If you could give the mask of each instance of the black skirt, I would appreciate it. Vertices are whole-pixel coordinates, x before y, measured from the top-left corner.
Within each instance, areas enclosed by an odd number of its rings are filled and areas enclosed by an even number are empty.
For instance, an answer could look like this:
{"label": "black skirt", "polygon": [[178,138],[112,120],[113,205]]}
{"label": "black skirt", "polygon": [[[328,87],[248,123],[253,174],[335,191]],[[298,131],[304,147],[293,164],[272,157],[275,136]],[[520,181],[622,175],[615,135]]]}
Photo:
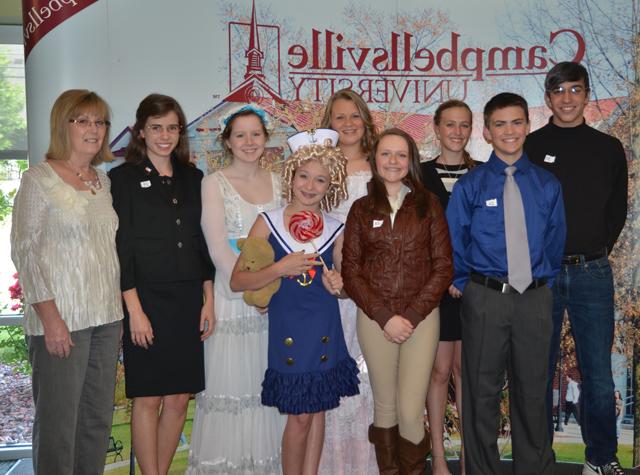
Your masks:
{"label": "black skirt", "polygon": [[127,398],[201,392],[204,388],[204,363],[203,344],[200,340],[199,322],[203,300],[202,281],[184,281],[186,282],[154,283],[144,284],[136,287],[143,310],[151,322],[155,342],[147,350],[132,343],[129,326],[129,316],[125,308],[125,315],[123,343],[126,394]]}
{"label": "black skirt", "polygon": [[461,340],[461,318],[460,314],[461,310],[461,298],[454,298],[447,291],[444,295],[440,303],[440,341],[456,341]]}

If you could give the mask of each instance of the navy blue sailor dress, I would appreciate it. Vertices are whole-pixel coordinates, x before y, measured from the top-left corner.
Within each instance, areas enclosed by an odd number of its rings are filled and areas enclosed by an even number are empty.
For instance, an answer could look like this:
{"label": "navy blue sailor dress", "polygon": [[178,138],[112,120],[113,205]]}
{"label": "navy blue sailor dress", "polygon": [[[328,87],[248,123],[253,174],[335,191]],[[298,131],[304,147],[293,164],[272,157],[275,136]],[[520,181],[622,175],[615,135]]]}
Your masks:
{"label": "navy blue sailor dress", "polygon": [[[315,266],[308,274],[292,278],[282,278],[281,287],[271,300],[268,308],[269,328],[268,365],[262,387],[262,404],[277,407],[282,413],[291,414],[314,413],[332,409],[339,405],[340,397],[358,395],[358,370],[355,362],[348,353],[342,329],[337,298],[326,290],[321,280],[322,266]],[[276,262],[289,253],[299,251],[314,252],[312,245],[296,242],[284,227],[283,208],[261,213],[271,230],[269,241],[275,252]],[[324,226],[322,235],[314,240],[319,252],[329,268],[333,263],[333,248],[336,238],[342,233],[344,225],[323,212]]]}

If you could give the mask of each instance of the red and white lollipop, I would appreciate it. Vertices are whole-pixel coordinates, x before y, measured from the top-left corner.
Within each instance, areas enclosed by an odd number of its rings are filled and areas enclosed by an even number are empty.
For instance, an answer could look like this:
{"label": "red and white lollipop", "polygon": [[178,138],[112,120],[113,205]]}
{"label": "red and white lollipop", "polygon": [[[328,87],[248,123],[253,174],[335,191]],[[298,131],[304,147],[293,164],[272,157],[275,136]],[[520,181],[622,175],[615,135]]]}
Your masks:
{"label": "red and white lollipop", "polygon": [[[318,250],[313,240],[321,235],[323,231],[323,221],[322,216],[312,211],[305,210],[293,214],[290,220],[289,227],[290,234],[298,241],[302,243],[310,242],[317,254]],[[321,256],[318,255],[326,270],[327,268],[326,264]]]}

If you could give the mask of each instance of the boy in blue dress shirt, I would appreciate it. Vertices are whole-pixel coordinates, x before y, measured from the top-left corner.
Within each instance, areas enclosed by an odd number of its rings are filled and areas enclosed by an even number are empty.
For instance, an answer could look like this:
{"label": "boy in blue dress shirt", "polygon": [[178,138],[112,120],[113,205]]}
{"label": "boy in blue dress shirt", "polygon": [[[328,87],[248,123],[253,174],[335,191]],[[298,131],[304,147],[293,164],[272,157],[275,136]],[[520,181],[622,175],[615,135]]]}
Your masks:
{"label": "boy in blue dress shirt", "polygon": [[462,293],[463,397],[466,472],[471,475],[485,475],[501,473],[497,444],[500,396],[506,370],[508,375],[513,453],[513,474],[552,474],[555,464],[546,425],[546,397],[547,365],[552,326],[552,306],[551,281],[560,269],[566,231],[561,186],[552,174],[532,164],[523,152],[523,145],[529,130],[528,105],[523,97],[510,93],[501,93],[489,100],[484,109],[484,138],[494,146],[489,160],[460,178],[454,187],[447,211],[454,256],[454,287]]}

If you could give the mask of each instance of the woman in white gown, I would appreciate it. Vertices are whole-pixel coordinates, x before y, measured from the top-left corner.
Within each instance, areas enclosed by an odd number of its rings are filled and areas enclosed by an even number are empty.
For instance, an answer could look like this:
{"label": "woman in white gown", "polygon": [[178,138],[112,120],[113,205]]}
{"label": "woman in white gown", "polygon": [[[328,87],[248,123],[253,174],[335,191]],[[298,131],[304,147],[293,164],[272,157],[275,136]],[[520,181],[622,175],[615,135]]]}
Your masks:
{"label": "woman in white gown", "polygon": [[230,276],[239,252],[236,246],[237,239],[246,237],[258,214],[279,207],[281,202],[281,185],[279,176],[260,167],[259,162],[268,139],[267,120],[263,110],[249,104],[229,114],[223,121],[224,128],[220,139],[231,160],[227,167],[204,178],[202,185],[202,227],[216,271],[214,288],[216,324],[213,335],[205,343],[205,390],[197,395],[196,411],[193,425],[188,474],[193,475],[216,474],[280,474],[280,445],[285,419],[276,409],[262,406],[260,398],[261,384],[267,365],[268,323],[267,316],[259,314],[256,308],[245,304],[240,293],[233,293],[229,287]]}
{"label": "woman in white gown", "polygon": [[[374,448],[367,439],[368,427],[373,421],[373,398],[366,365],[356,334],[356,317],[357,307],[351,299],[340,299],[339,304],[344,335],[349,353],[356,361],[360,370],[360,395],[342,399],[339,407],[326,413],[325,440],[319,472],[324,475],[373,475],[378,473]],[[343,89],[333,94],[327,102],[321,126],[335,129],[339,134],[338,144],[347,158],[347,183],[348,197],[329,213],[344,223],[352,203],[359,198],[367,194],[367,185],[372,175],[368,158],[376,133],[371,114],[366,104],[360,96],[351,90]]]}

